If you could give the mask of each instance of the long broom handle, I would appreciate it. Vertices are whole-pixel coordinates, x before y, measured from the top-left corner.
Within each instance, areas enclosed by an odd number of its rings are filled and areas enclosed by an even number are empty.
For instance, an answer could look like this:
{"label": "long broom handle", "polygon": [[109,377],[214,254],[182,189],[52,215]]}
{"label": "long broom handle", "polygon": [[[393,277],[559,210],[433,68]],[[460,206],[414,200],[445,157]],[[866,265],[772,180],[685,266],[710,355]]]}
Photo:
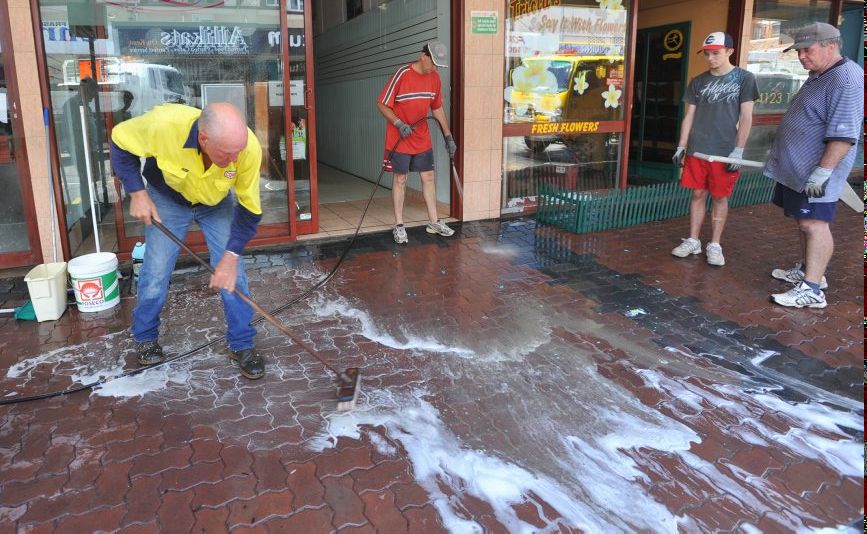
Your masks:
{"label": "long broom handle", "polygon": [[[346,383],[352,383],[351,379],[343,373],[340,372],[328,363],[313,350],[278,321],[269,313],[262,308],[247,295],[236,288],[233,293],[250,306],[265,319],[307,352],[318,360],[325,367]],[[213,275],[215,272],[213,267],[194,252],[172,232],[161,223],[152,218],[152,224],[160,230],[170,239],[184,250],[185,252],[193,257]]]}
{"label": "long broom handle", "polygon": [[[842,187],[839,200],[857,212],[864,212],[864,207],[863,199],[853,188],[847,181]],[[748,167],[756,167],[760,168],[765,166],[765,163],[755,161],[708,155],[696,152],[693,156],[707,161],[714,162],[731,163]]]}
{"label": "long broom handle", "polygon": [[763,168],[765,163],[757,161],[736,158],[732,158],[721,156],[709,155],[697,152],[692,155],[698,159],[702,159],[711,162],[718,162],[730,164],[734,164],[746,167]]}

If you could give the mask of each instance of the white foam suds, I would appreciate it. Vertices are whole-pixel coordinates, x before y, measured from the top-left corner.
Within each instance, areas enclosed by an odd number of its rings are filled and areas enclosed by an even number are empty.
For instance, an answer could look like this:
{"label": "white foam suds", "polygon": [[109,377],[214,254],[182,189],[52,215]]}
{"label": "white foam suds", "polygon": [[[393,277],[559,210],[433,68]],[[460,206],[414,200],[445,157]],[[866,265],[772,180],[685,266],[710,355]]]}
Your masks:
{"label": "white foam suds", "polygon": [[[862,447],[863,443],[847,437],[841,432],[841,426],[853,429],[863,429],[863,413],[846,412],[815,403],[804,403],[792,404],[770,395],[755,395],[755,399],[771,410],[784,414],[796,424],[800,423],[800,427],[794,426],[784,434],[775,433],[770,429],[762,433],[778,443],[782,443],[803,456],[825,463],[846,476],[863,477],[864,451]],[[842,439],[833,439],[809,431],[814,426],[834,435],[838,435]]]}
{"label": "white foam suds", "polygon": [[647,311],[642,308],[634,308],[626,311],[624,315],[629,318],[633,318],[640,315],[646,315]]}
{"label": "white foam suds", "polygon": [[474,351],[460,347],[449,346],[430,338],[424,338],[404,332],[401,332],[406,341],[400,341],[391,335],[377,327],[368,312],[354,307],[341,298],[334,300],[322,300],[313,307],[314,313],[321,317],[326,317],[336,315],[357,321],[361,327],[360,334],[372,341],[393,349],[402,350],[414,350],[441,353],[450,353],[465,357],[472,356]]}
{"label": "white foam suds", "polygon": [[[641,524],[652,530],[663,532],[676,532],[679,518],[655,501],[638,481],[646,478],[624,450],[642,447],[670,450],[686,450],[698,437],[686,427],[655,414],[650,422],[625,413],[602,414],[602,418],[616,430],[597,437],[560,436],[562,443],[552,438],[551,447],[538,453],[546,456],[565,449],[565,455],[554,458],[552,468],[560,474],[556,477],[533,471],[494,453],[467,448],[443,422],[437,409],[425,399],[426,392],[416,390],[402,395],[387,391],[367,392],[365,401],[354,411],[328,417],[328,428],[311,442],[311,448],[318,451],[335,446],[339,437],[358,439],[362,432],[381,441],[376,427],[383,427],[388,438],[399,442],[408,455],[417,482],[427,491],[447,530],[454,532],[483,532],[482,526],[466,517],[461,503],[462,495],[470,495],[489,504],[497,519],[510,532],[534,532],[556,530],[558,526],[567,525],[591,532],[602,532],[618,522],[622,509],[641,509]],[[532,526],[518,517],[514,506],[525,503],[533,506],[546,527]],[[546,507],[553,508],[559,517],[547,517]],[[536,430],[551,427],[544,422],[535,421]],[[618,528],[629,529],[628,523],[622,521]]]}
{"label": "white foam suds", "polygon": [[126,332],[120,331],[100,337],[98,345],[92,342],[56,349],[40,355],[20,361],[10,367],[6,373],[6,378],[32,378],[33,371],[41,367],[53,374],[62,374],[68,376],[72,382],[83,384],[91,383],[106,377],[117,376],[123,371],[122,357],[117,353],[122,352],[115,342],[115,338]]}
{"label": "white foam suds", "polygon": [[371,431],[368,435],[372,444],[377,451],[379,453],[386,456],[395,456],[398,450],[379,434]]}
{"label": "white foam suds", "polygon": [[106,397],[138,397],[146,393],[163,389],[172,384],[186,384],[190,377],[190,372],[186,369],[179,369],[170,364],[148,369],[134,375],[119,378],[109,381],[93,390],[94,395]]}
{"label": "white foam suds", "polygon": [[[755,447],[768,448],[782,447],[795,457],[808,458],[825,465],[844,476],[859,478],[863,476],[863,443],[848,436],[840,427],[859,429],[863,423],[863,413],[840,410],[817,403],[789,403],[775,396],[760,393],[748,395],[739,387],[725,384],[708,385],[704,387],[666,377],[653,370],[643,370],[639,372],[649,385],[679,400],[699,397],[701,405],[715,409],[724,408],[731,419],[738,422],[725,429],[727,433]],[[694,477],[724,493],[736,495],[745,507],[759,514],[768,509],[768,502],[790,510],[797,506],[797,499],[781,492],[763,479],[728,462],[726,472],[721,471],[716,465],[708,462],[689,452],[683,452],[678,455],[692,469]],[[778,417],[783,417],[790,428],[783,434],[763,423],[760,417],[766,413],[776,413]],[[800,527],[796,522],[786,526],[794,530]],[[799,515],[809,517],[809,512],[798,510]],[[695,400],[684,404],[695,406]],[[821,435],[812,429],[822,429]]]}
{"label": "white foam suds", "polygon": [[[383,426],[390,438],[399,441],[407,452],[417,481],[428,493],[446,529],[452,532],[483,532],[480,524],[459,515],[461,495],[467,493],[490,504],[497,519],[512,532],[535,532],[537,528],[519,519],[511,506],[528,500],[531,490],[547,501],[565,517],[571,515],[577,507],[566,490],[553,481],[539,477],[512,463],[478,451],[463,448],[456,437],[443,424],[436,409],[429,403],[421,398],[425,393],[416,391],[409,395],[394,396],[376,391],[370,401],[381,406],[383,402],[402,405],[400,410],[358,410],[329,418],[328,431],[313,441],[312,448],[320,450],[334,445],[339,436],[359,437],[361,425]],[[450,490],[447,494],[444,487]]]}
{"label": "white foam suds", "polygon": [[123,341],[129,340],[127,332],[120,331],[85,343],[53,350],[37,356],[20,361],[10,367],[6,374],[7,378],[20,378],[31,379],[36,371],[41,373],[66,376],[74,384],[92,384],[105,379],[110,379],[95,387],[93,393],[100,396],[123,397],[134,397],[166,388],[170,384],[185,384],[189,377],[189,371],[172,365],[166,365],[144,371],[134,375],[124,377],[126,354],[132,348],[124,348]]}

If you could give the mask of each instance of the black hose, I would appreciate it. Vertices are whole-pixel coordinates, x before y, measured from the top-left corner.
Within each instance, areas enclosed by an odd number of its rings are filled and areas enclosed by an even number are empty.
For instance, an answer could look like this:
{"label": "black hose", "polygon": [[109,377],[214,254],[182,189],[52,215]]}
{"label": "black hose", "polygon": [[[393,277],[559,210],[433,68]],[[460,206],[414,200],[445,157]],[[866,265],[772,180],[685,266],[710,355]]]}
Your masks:
{"label": "black hose", "polygon": [[[152,369],[165,365],[189,356],[224,340],[226,336],[222,336],[180,354],[165,359],[155,365],[128,370],[118,375],[102,378],[96,381],[61,390],[34,395],[0,399],[0,406],[19,404],[58,397],[92,389],[111,381],[139,374]],[[314,291],[324,286],[335,274],[354,245],[359,233],[365,216],[379,187],[385,171],[385,164],[382,168],[352,237],[340,255],[337,261],[328,274],[312,286],[286,303],[270,311],[271,315],[276,315],[306,298]],[[403,138],[399,138],[385,159],[390,161]],[[420,119],[410,125],[414,127],[426,120],[436,120],[429,116]],[[251,325],[257,325],[265,319],[261,316],[251,321]]]}

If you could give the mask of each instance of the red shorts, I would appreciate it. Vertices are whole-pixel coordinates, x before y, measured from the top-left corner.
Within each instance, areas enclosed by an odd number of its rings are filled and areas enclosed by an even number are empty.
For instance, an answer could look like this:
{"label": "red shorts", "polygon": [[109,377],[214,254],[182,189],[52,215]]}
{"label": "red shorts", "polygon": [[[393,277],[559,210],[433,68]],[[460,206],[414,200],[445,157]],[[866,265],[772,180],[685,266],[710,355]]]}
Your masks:
{"label": "red shorts", "polygon": [[708,161],[687,155],[684,161],[683,171],[681,177],[681,185],[687,188],[708,190],[713,197],[721,198],[730,196],[736,182],[739,177],[739,171],[730,172],[726,171],[726,163]]}

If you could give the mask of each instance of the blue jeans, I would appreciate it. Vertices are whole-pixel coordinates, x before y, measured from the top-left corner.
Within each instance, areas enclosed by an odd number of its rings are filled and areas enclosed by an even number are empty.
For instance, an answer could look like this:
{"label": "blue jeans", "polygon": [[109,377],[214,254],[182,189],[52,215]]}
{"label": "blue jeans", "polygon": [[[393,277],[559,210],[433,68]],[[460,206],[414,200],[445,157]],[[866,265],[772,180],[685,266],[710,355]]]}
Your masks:
{"label": "blue jeans", "polygon": [[[144,261],[140,272],[137,293],[137,304],[133,313],[132,335],[137,342],[157,340],[160,322],[159,315],[165,303],[171,274],[174,269],[180,248],[153,225],[148,225],[145,232],[146,245]],[[230,195],[215,206],[198,205],[191,207],[181,205],[150,187],[148,192],[156,207],[163,224],[183,241],[191,223],[195,221],[203,231],[210,255],[210,265],[215,267],[224,254],[224,248],[228,241],[234,210],[234,195]],[[227,339],[230,350],[236,351],[252,348],[256,329],[250,325],[253,315],[252,308],[235,295],[220,290],[227,326]],[[242,256],[238,264],[236,290],[249,294]]]}

